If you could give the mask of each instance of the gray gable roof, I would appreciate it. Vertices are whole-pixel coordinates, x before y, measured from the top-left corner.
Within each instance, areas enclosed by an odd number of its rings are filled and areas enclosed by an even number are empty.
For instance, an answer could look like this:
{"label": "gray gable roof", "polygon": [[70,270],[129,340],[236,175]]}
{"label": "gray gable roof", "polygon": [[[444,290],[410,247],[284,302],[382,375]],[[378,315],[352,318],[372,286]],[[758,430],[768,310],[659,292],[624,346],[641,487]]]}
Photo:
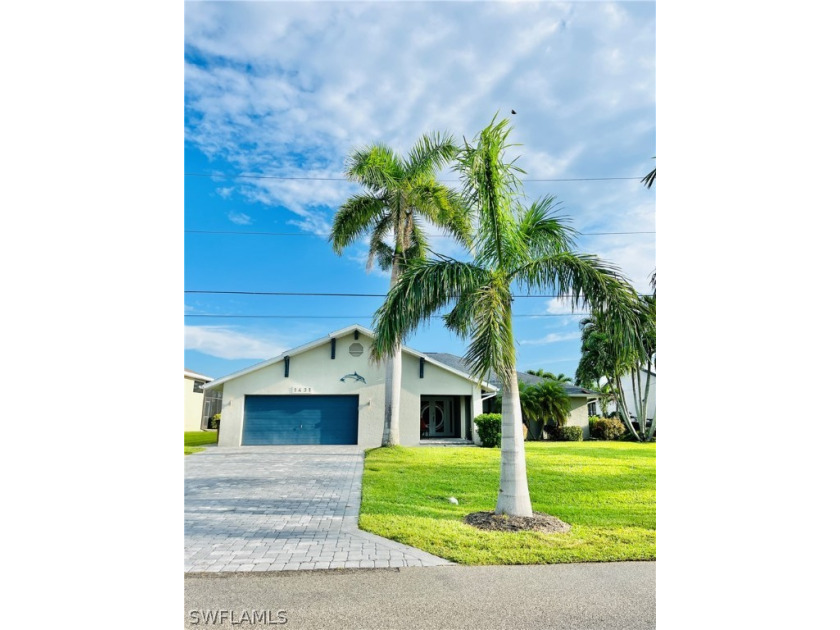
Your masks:
{"label": "gray gable roof", "polygon": [[[448,353],[424,352],[425,355],[439,362],[465,373],[470,373],[468,366],[461,357]],[[550,379],[545,378],[523,372],[516,371],[519,382],[528,385],[535,385]],[[590,390],[565,383],[563,385],[566,391],[569,396],[579,396],[592,397],[596,394]],[[502,390],[501,389],[501,382],[497,375],[492,370],[486,381]]]}

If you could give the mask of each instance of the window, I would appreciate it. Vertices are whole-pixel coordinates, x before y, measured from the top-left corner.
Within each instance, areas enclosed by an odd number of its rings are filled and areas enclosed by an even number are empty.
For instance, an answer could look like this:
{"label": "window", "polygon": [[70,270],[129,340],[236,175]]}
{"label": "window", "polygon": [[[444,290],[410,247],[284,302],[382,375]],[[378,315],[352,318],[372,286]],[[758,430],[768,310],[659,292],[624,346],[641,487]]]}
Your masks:
{"label": "window", "polygon": [[588,414],[589,416],[593,416],[597,415],[596,403],[595,401],[592,401],[588,402]]}
{"label": "window", "polygon": [[206,382],[207,381],[203,381],[195,380],[193,386],[193,392],[196,393],[203,393],[203,391],[201,388]]}

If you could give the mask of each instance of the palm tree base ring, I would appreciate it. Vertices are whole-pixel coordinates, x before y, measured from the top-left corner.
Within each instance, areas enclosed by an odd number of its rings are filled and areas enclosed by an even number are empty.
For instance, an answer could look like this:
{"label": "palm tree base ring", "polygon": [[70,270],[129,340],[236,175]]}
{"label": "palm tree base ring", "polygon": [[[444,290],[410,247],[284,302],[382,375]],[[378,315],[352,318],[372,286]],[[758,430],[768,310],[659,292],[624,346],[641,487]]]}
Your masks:
{"label": "palm tree base ring", "polygon": [[464,522],[479,529],[494,531],[536,531],[546,533],[566,533],[570,531],[571,525],[551,515],[539,512],[534,512],[532,517],[527,517],[499,515],[491,511],[471,513],[464,517]]}

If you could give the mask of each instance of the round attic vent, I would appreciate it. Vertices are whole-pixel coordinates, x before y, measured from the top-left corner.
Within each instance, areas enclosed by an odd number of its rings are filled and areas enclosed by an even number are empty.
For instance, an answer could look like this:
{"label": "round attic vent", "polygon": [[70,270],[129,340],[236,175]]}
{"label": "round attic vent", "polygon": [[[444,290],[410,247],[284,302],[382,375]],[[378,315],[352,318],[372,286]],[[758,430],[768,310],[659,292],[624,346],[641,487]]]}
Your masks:
{"label": "round attic vent", "polygon": [[364,349],[361,343],[355,342],[349,346],[349,352],[352,356],[357,357],[363,353]]}

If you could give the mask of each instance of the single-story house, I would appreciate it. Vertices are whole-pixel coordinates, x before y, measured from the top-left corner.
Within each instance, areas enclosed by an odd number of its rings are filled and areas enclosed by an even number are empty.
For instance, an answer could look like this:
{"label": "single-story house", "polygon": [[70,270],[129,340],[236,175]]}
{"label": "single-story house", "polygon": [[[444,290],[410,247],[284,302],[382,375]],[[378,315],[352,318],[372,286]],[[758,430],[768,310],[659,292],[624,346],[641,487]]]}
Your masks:
{"label": "single-story house", "polygon": [[[563,386],[570,399],[570,413],[565,426],[580,426],[583,430],[583,439],[589,439],[589,426],[588,419],[590,415],[595,415],[589,413],[589,403],[596,399],[596,394],[590,390],[572,385],[564,382]],[[468,368],[461,357],[447,353],[427,353],[427,356],[431,357],[454,368],[464,370]],[[527,385],[535,385],[550,379],[523,372],[516,371],[519,383]],[[488,378],[488,383],[494,386],[497,390],[497,395],[501,396],[502,383],[492,370]],[[489,412],[492,406],[492,397],[486,397],[483,408],[483,412]]]}
{"label": "single-story house", "polygon": [[[656,374],[654,370],[649,371],[645,368],[641,368],[641,385],[643,393],[648,377],[650,381],[647,403],[647,420],[649,424],[655,415],[656,407]],[[621,386],[625,394],[626,402],[631,419],[635,424],[637,420],[634,402],[633,393],[633,383],[630,374],[620,377]],[[616,407],[614,402],[608,402],[605,409],[601,409],[600,401],[597,406],[597,411],[602,415],[615,412]]]}
{"label": "single-story house", "polygon": [[213,380],[211,376],[206,376],[185,368],[184,371],[184,431],[198,431],[203,428],[202,423],[203,418],[205,393],[203,387],[207,383]]}
{"label": "single-story house", "polygon": [[[223,391],[218,446],[277,444],[357,444],[367,448],[381,445],[384,426],[385,391],[385,365],[370,361],[370,348],[374,332],[358,325],[352,325],[253,366],[212,381],[205,389]],[[400,404],[400,443],[407,446],[419,445],[421,440],[455,438],[476,441],[474,418],[482,412],[484,397],[495,395],[499,387],[475,379],[465,370],[436,359],[434,355],[402,346],[402,388]]]}

